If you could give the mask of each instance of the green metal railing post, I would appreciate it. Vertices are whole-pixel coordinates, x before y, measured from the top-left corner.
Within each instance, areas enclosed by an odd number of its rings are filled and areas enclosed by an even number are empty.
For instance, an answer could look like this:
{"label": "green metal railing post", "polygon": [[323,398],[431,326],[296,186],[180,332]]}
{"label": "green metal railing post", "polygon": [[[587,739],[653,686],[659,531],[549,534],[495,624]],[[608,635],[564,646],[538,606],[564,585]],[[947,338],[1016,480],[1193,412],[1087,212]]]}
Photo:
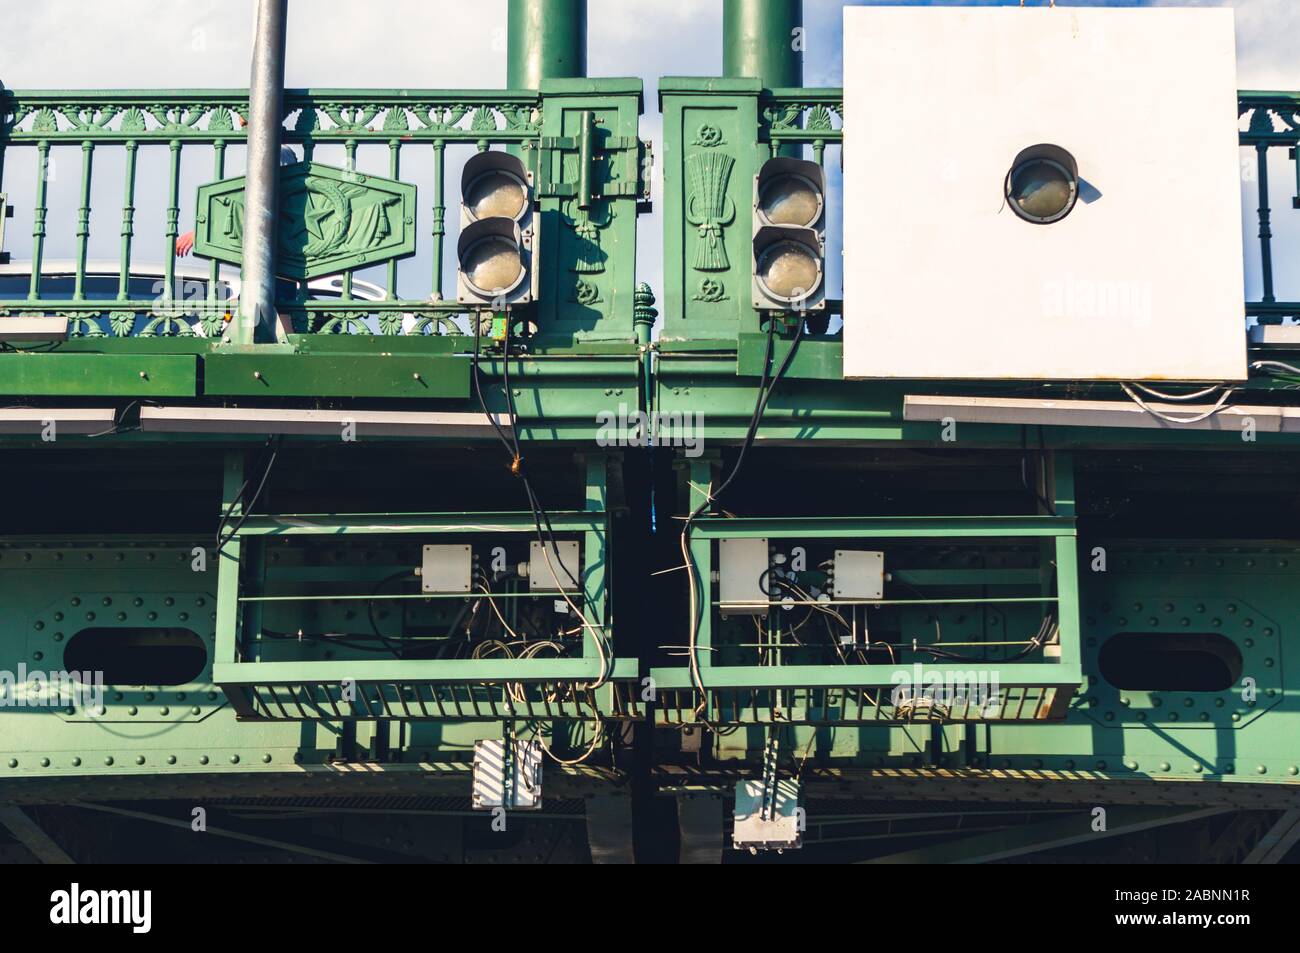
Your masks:
{"label": "green metal railing post", "polygon": [[[214,258],[209,265],[209,279],[207,293],[207,306],[214,311],[223,304],[218,298],[218,281],[220,274],[220,263]],[[213,181],[220,181],[224,176],[226,141],[218,138],[213,144],[214,157]]]}
{"label": "green metal railing post", "polygon": [[[389,177],[397,181],[400,177],[400,153],[401,143],[399,139],[395,138],[389,141],[390,156],[389,167]],[[386,288],[388,297],[394,299],[398,298],[397,289],[397,273],[398,265],[396,259],[389,261],[386,271]]]}
{"label": "green metal railing post", "polygon": [[[166,246],[163,252],[164,272],[164,298],[170,303],[176,299],[175,279],[176,240],[179,233],[179,218],[180,206],[179,183],[181,155],[181,144],[179,140],[172,140],[169,145],[170,153],[168,200],[166,226]],[[168,310],[173,306],[169,303]]]}
{"label": "green metal railing post", "polygon": [[1261,249],[1261,268],[1263,276],[1263,289],[1262,302],[1267,303],[1275,302],[1273,275],[1271,241],[1272,237],[1271,220],[1271,211],[1268,192],[1268,158],[1269,146],[1266,142],[1256,145],[1259,204],[1258,212],[1259,220],[1259,237]]}
{"label": "green metal railing post", "polygon": [[442,299],[443,281],[443,255],[445,230],[445,201],[444,197],[445,159],[445,142],[435,141],[433,145],[434,151],[434,167],[433,171],[434,193],[434,201],[432,209],[432,289],[434,300]]}
{"label": "green metal railing post", "polygon": [[587,21],[587,0],[510,0],[508,18],[508,45],[507,86],[512,89],[538,89],[543,79],[582,77],[586,75]]}
{"label": "green metal railing post", "polygon": [[126,153],[123,214],[121,229],[121,243],[118,300],[123,301],[129,300],[130,294],[129,284],[132,240],[134,232],[134,199],[138,143],[133,140],[126,142]]}
{"label": "green metal railing post", "polygon": [[73,300],[85,300],[84,286],[89,232],[91,183],[93,164],[94,145],[90,140],[82,141],[82,152],[83,156],[81,177],[80,194],[81,199],[78,211],[76,265],[74,284]]}
{"label": "green metal railing post", "polygon": [[[354,269],[350,267],[343,272],[342,281],[342,300],[347,301],[354,300]],[[356,172],[357,149],[358,143],[356,139],[349,138],[345,142],[346,168],[351,174]]]}
{"label": "green metal railing post", "polygon": [[759,78],[767,89],[803,86],[802,50],[803,10],[802,0],[723,0],[723,39],[724,77]]}
{"label": "green metal railing post", "polygon": [[36,194],[33,209],[33,239],[29,299],[36,300],[40,298],[40,283],[46,225],[47,205],[47,182],[49,170],[49,162],[50,142],[43,139],[38,142],[37,173]]}
{"label": "green metal railing post", "polygon": [[[768,89],[799,87],[803,85],[803,0],[724,0],[723,15],[723,76],[730,78],[756,78]],[[802,156],[802,145],[789,143],[779,146],[774,140],[771,144],[772,155]]]}

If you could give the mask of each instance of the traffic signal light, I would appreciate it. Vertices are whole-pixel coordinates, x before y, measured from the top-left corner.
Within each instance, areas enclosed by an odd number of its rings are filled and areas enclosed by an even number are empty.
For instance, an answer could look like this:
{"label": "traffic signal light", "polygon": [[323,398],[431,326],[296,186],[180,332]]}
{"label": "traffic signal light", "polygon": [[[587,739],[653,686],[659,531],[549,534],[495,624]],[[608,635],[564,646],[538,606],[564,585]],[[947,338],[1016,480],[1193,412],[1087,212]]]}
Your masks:
{"label": "traffic signal light", "polygon": [[533,220],[533,198],[532,177],[522,161],[502,151],[485,151],[477,154],[465,164],[461,184],[461,230],[457,245],[458,267],[458,303],[499,309],[534,301],[537,289],[536,238]]}
{"label": "traffic signal light", "polygon": [[756,309],[800,312],[825,308],[825,207],[826,179],[824,171],[816,162],[777,156],[765,162],[755,178],[752,257],[753,302]]}

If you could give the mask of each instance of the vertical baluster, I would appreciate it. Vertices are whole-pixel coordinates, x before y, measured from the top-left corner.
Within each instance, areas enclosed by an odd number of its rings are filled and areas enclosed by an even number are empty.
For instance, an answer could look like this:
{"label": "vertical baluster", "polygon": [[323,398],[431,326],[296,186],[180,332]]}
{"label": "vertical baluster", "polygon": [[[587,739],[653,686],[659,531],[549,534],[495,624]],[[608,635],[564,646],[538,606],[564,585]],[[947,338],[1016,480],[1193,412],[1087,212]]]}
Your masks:
{"label": "vertical baluster", "polygon": [[[400,140],[393,139],[389,141],[390,153],[389,177],[394,180],[398,180],[400,173]],[[390,299],[397,299],[396,285],[397,279],[397,263],[394,258],[387,263],[387,294]]]}
{"label": "vertical baluster", "polygon": [[[345,141],[346,157],[346,167],[351,173],[356,171],[356,160],[357,142],[354,138]],[[343,277],[341,298],[346,301],[353,299],[353,270],[350,266],[344,272]]]}
{"label": "vertical baluster", "polygon": [[[1293,208],[1300,209],[1300,146],[1292,147],[1289,151],[1289,158],[1295,161],[1296,183],[1296,196],[1292,198]],[[2,166],[3,154],[0,150],[0,173],[2,173]]]}
{"label": "vertical baluster", "polygon": [[824,156],[826,145],[826,140],[822,139],[816,139],[813,143],[814,161],[820,166],[824,167]]}
{"label": "vertical baluster", "polygon": [[181,141],[173,139],[170,143],[169,200],[167,211],[166,235],[167,243],[164,252],[164,273],[165,293],[169,302],[175,300],[175,266],[176,252],[175,245],[178,232],[179,210],[179,181],[181,150]]}
{"label": "vertical baluster", "polygon": [[130,297],[129,283],[131,264],[131,252],[134,229],[133,225],[135,208],[134,198],[138,144],[135,140],[130,140],[125,143],[126,153],[123,213],[121,229],[121,238],[118,301],[127,301]]}
{"label": "vertical baluster", "polygon": [[434,299],[441,300],[443,285],[442,273],[443,261],[443,247],[445,231],[444,180],[444,165],[445,143],[441,140],[436,140],[433,145],[434,149],[434,166],[433,170],[434,190],[434,203],[432,211],[432,283]]}
{"label": "vertical baluster", "polygon": [[[302,128],[303,142],[303,162],[309,162],[313,160],[315,144],[313,136],[316,126],[316,122],[305,123],[300,119],[298,126]],[[317,106],[309,102],[302,107],[304,112],[310,112],[314,121]]]}
{"label": "vertical baluster", "polygon": [[83,157],[81,176],[81,201],[78,213],[78,221],[76,233],[77,245],[73,300],[85,300],[84,287],[89,229],[91,184],[94,146],[91,141],[85,139],[82,143]]}
{"label": "vertical baluster", "polygon": [[48,140],[39,140],[38,145],[37,177],[36,194],[33,213],[33,238],[32,267],[29,290],[29,300],[38,300],[40,296],[40,281],[44,242],[46,231],[46,199],[50,144]]}
{"label": "vertical baluster", "polygon": [[[207,291],[207,303],[210,310],[209,314],[215,317],[218,308],[226,304],[218,299],[220,275],[220,264],[216,259],[212,259],[209,264],[209,279]],[[213,181],[220,181],[224,176],[226,142],[222,139],[218,139],[213,142],[214,157]]]}
{"label": "vertical baluster", "polygon": [[1271,303],[1275,302],[1271,246],[1271,210],[1269,206],[1268,183],[1268,144],[1261,142],[1256,145],[1257,157],[1257,177],[1258,181],[1261,254],[1261,268],[1263,276],[1263,303]]}

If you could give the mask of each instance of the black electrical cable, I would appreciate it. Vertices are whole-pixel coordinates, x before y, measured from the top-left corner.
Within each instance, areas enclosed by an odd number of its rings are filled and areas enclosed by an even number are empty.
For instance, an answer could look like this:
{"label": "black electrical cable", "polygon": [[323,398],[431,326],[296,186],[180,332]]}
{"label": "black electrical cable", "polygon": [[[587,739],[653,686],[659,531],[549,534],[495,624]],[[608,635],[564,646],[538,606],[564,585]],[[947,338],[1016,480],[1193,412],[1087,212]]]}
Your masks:
{"label": "black electrical cable", "polygon": [[[517,474],[523,483],[533,514],[540,542],[545,546],[548,541],[557,561],[575,590],[581,590],[579,583],[561,557],[548,514],[535,493],[529,480],[523,461],[518,434],[518,416],[513,397],[513,390],[510,383],[510,323],[507,318],[504,340],[503,383],[511,425],[511,436],[513,443],[514,463],[512,468],[517,468]],[[543,525],[545,529],[545,537],[543,537]]]}
{"label": "black electrical cable", "polygon": [[581,591],[581,586],[561,556],[548,513],[542,505],[533,488],[527,473],[518,436],[518,416],[510,380],[510,318],[506,318],[503,361],[503,386],[510,423],[510,439],[506,437],[505,433],[488,409],[482,393],[479,364],[481,326],[477,315],[474,319],[475,339],[472,366],[472,375],[480,408],[489,421],[511,458],[510,470],[522,483],[534,522],[539,542],[544,546],[549,545],[563,571],[576,591]]}
{"label": "black electrical cable", "polygon": [[235,497],[227,507],[221,518],[216,537],[216,549],[218,557],[224,554],[224,546],[237,535],[251,514],[251,511],[258,501],[269,477],[278,455],[279,447],[278,438],[268,438],[266,446],[271,451],[256,490],[246,505],[238,522],[229,533],[223,534],[235,507],[242,502],[250,484],[250,480],[246,479]]}
{"label": "black electrical cable", "polygon": [[706,498],[686,520],[687,531],[693,522],[702,514],[709,504],[720,497],[739,472],[749,449],[753,445],[758,427],[772,393],[786,372],[801,339],[804,325],[801,321],[789,349],[775,375],[769,379],[768,369],[774,353],[775,321],[775,317],[768,324],[767,346],[758,398],[744,441],[731,470],[715,491]]}
{"label": "black electrical cable", "polygon": [[[474,316],[475,339],[471,371],[480,408],[489,421],[511,458],[510,470],[522,483],[533,520],[539,543],[544,547],[549,546],[562,570],[576,592],[583,593],[582,587],[561,556],[549,515],[541,503],[528,477],[518,436],[518,416],[510,380],[510,344],[511,320],[507,313],[503,346],[503,384],[510,424],[510,440],[488,410],[482,391],[480,376],[479,359],[481,336],[481,325],[478,315]],[[613,648],[605,639],[603,632],[592,627],[593,637],[598,640],[598,648],[604,661],[597,684],[602,683],[612,670]]]}
{"label": "black electrical cable", "polygon": [[[1033,493],[1036,497],[1038,502],[1049,515],[1056,516],[1055,505],[1045,497],[1038,487],[1036,478],[1034,487],[1029,485],[1028,470],[1028,458],[1029,450],[1026,429],[1022,426],[1021,437],[1021,481],[1025,490]],[[1040,427],[1039,432],[1040,446],[1037,459],[1041,463],[1045,458],[1046,451],[1042,443],[1042,433]]]}
{"label": "black electrical cable", "polygon": [[[801,318],[790,347],[775,376],[769,379],[769,369],[774,353],[775,329],[777,316],[769,315],[766,346],[759,388],[754,410],[741,449],[731,470],[715,491],[705,493],[705,499],[686,517],[682,532],[682,548],[691,586],[695,586],[698,574],[690,548],[690,534],[694,523],[714,500],[718,499],[739,472],[748,451],[754,442],[759,425],[772,393],[788,369],[802,337],[805,322]],[[696,638],[698,627],[698,616],[706,600],[701,600],[702,605],[698,607],[688,621],[690,666],[700,693],[700,712],[708,704],[698,673]]]}
{"label": "black electrical cable", "polygon": [[[367,610],[369,622],[374,634],[396,658],[403,658],[404,645],[399,644],[395,646],[390,639],[380,632],[374,613],[374,599],[367,600]],[[380,580],[371,591],[370,595],[374,597],[390,582],[399,579],[412,577],[413,573],[409,570],[402,570]]]}

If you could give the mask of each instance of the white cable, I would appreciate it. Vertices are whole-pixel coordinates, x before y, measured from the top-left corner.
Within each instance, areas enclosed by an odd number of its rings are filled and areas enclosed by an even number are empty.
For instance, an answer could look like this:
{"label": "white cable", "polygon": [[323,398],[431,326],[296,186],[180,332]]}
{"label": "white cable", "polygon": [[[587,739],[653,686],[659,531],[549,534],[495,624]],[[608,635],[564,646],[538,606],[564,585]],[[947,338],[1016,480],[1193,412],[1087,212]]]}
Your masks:
{"label": "white cable", "polygon": [[1126,383],[1121,382],[1120,386],[1129,397],[1144,411],[1159,419],[1169,423],[1183,425],[1199,423],[1216,415],[1225,408],[1228,397],[1234,392],[1236,388],[1226,388],[1216,404],[1206,412],[1190,417],[1183,418],[1171,416],[1149,405]]}
{"label": "white cable", "polygon": [[1146,394],[1157,399],[1171,401],[1189,401],[1210,395],[1226,385],[1216,384],[1193,393],[1177,395],[1163,393],[1139,382],[1133,382],[1132,386]]}
{"label": "white cable", "polygon": [[1257,369],[1269,367],[1282,369],[1293,374],[1300,375],[1300,369],[1292,365],[1283,362],[1271,360],[1263,360],[1254,362],[1250,365],[1252,369]]}

